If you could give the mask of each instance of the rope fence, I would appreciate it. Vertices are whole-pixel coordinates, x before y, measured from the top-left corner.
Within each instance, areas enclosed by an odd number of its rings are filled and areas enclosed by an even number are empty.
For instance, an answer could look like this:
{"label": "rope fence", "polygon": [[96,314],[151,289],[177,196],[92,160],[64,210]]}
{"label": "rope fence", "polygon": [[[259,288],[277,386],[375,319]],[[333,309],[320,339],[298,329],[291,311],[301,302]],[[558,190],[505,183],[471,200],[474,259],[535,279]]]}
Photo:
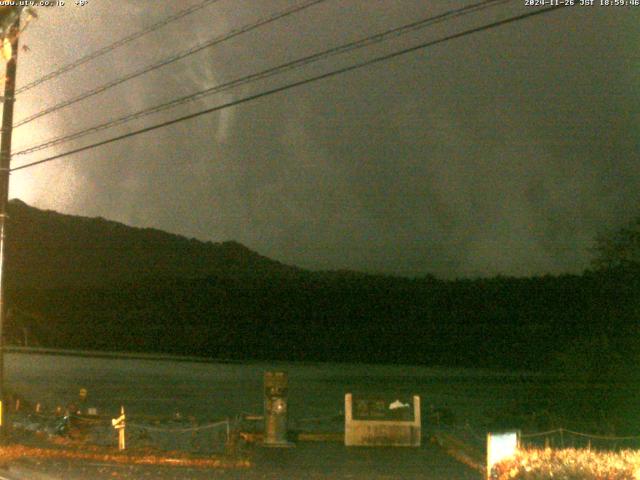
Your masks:
{"label": "rope fence", "polygon": [[[552,448],[582,448],[608,451],[629,448],[640,448],[640,435],[630,435],[592,434],[564,428],[557,428],[544,431],[525,433],[519,433],[519,438],[523,447]],[[436,434],[450,434],[470,445],[482,450],[486,450],[487,433],[473,428],[469,423],[450,428],[439,428],[435,430]]]}
{"label": "rope fence", "polygon": [[525,433],[520,435],[523,446],[551,448],[585,448],[589,450],[594,449],[608,451],[613,451],[623,449],[635,449],[640,448],[640,435],[628,435],[624,436],[601,434],[593,434],[576,431],[564,428],[555,429],[541,432]]}
{"label": "rope fence", "polygon": [[224,425],[228,431],[230,423],[230,420],[224,420],[204,425],[191,427],[181,428],[172,428],[152,426],[148,425],[144,425],[136,423],[127,422],[127,428],[135,428],[150,431],[168,433],[180,433],[197,432],[217,428]]}
{"label": "rope fence", "polygon": [[[17,398],[13,407],[12,420],[17,429],[64,436],[90,444],[105,446],[117,446],[121,449],[143,448],[201,454],[235,451],[242,445],[242,440],[248,442],[260,439],[264,429],[264,415],[242,412],[233,417],[217,420],[204,421],[178,414],[163,417],[139,415],[130,416],[122,410],[119,419],[98,415],[95,408],[68,407],[62,414],[62,407],[47,411],[39,403],[33,404]],[[640,435],[617,435],[605,433],[588,433],[560,427],[538,432],[517,432],[520,446],[536,448],[583,448],[610,451],[622,449],[640,449]],[[440,412],[433,409],[425,415],[429,436],[450,436],[458,439],[479,452],[486,452],[489,432],[472,426],[469,422],[459,423],[441,420]],[[289,419],[289,431],[294,439],[303,433],[321,438],[322,434],[332,433],[337,439],[344,431],[344,411],[338,411],[333,414]]]}
{"label": "rope fence", "polygon": [[[42,408],[35,409],[28,407],[25,401],[19,409],[13,410],[12,419],[15,429],[26,431],[43,432],[51,436],[63,436],[79,442],[99,446],[118,446],[121,450],[148,449],[163,451],[177,451],[196,454],[211,454],[236,451],[243,446],[241,432],[260,434],[264,427],[264,415],[244,412],[226,419],[203,422],[192,417],[170,416],[129,415],[122,412],[120,417],[116,419],[108,415],[70,413],[69,408],[64,411],[60,408],[48,411]],[[329,432],[333,434],[344,432],[344,413],[340,410],[334,414],[302,417],[290,419],[289,428],[290,432],[316,434]]]}
{"label": "rope fence", "polygon": [[195,425],[188,427],[183,427],[148,425],[132,422],[127,423],[128,444],[130,448],[149,446],[163,450],[177,450],[204,454],[221,452],[228,448],[231,438],[231,427],[229,419],[200,425]]}
{"label": "rope fence", "polygon": [[123,450],[125,445],[119,443],[125,434],[121,431],[126,429],[126,449],[147,448],[162,451],[180,451],[192,454],[209,454],[227,452],[233,447],[237,428],[236,422],[227,419],[199,424],[192,418],[181,421],[174,418],[155,419],[152,424],[142,421],[131,421],[127,418],[112,419],[104,416],[92,416],[72,414],[59,415],[42,413],[16,412],[13,416],[14,429],[47,433],[51,436],[62,436],[86,443],[101,446],[118,446]]}
{"label": "rope fence", "polygon": [[631,440],[640,440],[640,435],[634,436],[620,436],[606,435],[590,434],[584,433],[562,428],[551,430],[544,432],[540,432],[525,434],[520,435],[521,438],[533,438],[552,435],[552,434],[556,434],[565,433],[586,438],[595,439],[616,441]]}

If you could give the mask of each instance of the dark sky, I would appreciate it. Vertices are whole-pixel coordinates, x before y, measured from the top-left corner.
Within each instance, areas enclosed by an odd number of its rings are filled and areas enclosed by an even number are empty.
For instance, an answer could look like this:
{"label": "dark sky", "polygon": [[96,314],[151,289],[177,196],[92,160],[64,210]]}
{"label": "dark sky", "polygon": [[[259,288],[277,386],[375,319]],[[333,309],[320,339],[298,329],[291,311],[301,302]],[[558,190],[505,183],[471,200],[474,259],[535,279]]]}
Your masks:
{"label": "dark sky", "polygon": [[[564,9],[456,40],[140,136],[12,174],[12,195],[38,207],[87,216],[100,216],[137,226],[150,226],[204,240],[236,240],[278,261],[315,269],[351,269],[399,274],[450,277],[504,274],[521,276],[581,271],[588,266],[593,236],[638,216],[640,169],[640,7],[592,7]],[[328,48],[473,2],[409,0],[330,0],[263,27],[16,129],[14,150]],[[184,49],[296,3],[302,0],[222,0],[204,9],[17,97],[16,120]],[[65,7],[42,8],[20,39],[30,50],[19,54],[18,86],[197,2],[158,0],[119,1],[91,0],[82,8],[68,0]],[[225,102],[338,67],[533,9],[516,0],[261,82],[251,84],[64,145],[12,160],[15,166],[137,128]]]}

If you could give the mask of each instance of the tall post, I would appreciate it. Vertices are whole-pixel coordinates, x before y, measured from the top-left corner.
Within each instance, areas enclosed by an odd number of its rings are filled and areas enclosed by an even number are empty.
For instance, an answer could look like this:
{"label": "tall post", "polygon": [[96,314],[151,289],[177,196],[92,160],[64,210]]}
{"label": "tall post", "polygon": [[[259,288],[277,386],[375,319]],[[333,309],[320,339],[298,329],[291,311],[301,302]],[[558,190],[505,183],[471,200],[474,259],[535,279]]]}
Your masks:
{"label": "tall post", "polygon": [[287,417],[288,377],[285,372],[274,372],[268,371],[264,373],[264,387],[265,391],[264,402],[265,435],[263,445],[275,447],[287,447],[293,445],[287,441]]}
{"label": "tall post", "polygon": [[0,439],[4,440],[6,432],[6,411],[4,381],[4,346],[3,331],[6,320],[6,311],[5,258],[5,244],[7,209],[9,189],[9,182],[14,101],[18,50],[19,11],[13,24],[9,28],[6,37],[11,42],[12,50],[11,58],[6,62],[6,69],[0,150]]}

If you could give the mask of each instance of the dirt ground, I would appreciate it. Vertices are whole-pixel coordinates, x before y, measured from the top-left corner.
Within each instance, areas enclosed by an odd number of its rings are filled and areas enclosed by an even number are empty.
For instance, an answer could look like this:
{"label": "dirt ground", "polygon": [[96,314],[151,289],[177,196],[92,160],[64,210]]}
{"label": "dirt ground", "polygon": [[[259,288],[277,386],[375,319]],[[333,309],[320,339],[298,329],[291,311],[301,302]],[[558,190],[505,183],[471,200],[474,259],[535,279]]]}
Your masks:
{"label": "dirt ground", "polygon": [[22,458],[14,461],[0,472],[0,479],[19,480],[109,480],[115,479],[202,480],[206,479],[287,480],[309,479],[314,480],[368,480],[417,479],[451,480],[480,479],[480,474],[455,461],[437,446],[428,445],[418,448],[347,448],[337,443],[300,443],[292,448],[280,449],[253,447],[247,452],[253,466],[243,469],[203,469],[165,466],[121,465],[84,461]]}

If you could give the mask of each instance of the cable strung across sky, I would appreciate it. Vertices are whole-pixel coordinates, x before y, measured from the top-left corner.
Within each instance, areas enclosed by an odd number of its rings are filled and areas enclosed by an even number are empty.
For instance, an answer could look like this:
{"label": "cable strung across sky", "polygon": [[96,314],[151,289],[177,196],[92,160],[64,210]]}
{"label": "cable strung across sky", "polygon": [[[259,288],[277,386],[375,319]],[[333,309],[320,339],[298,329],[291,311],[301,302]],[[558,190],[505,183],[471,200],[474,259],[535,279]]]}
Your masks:
{"label": "cable strung across sky", "polygon": [[202,9],[210,4],[218,2],[220,0],[204,0],[204,1],[179,12],[164,19],[148,27],[101,48],[53,71],[21,87],[16,90],[16,95],[29,90],[47,81],[57,77],[84,64],[116,49],[142,37],[147,34],[159,29],[184,17]]}
{"label": "cable strung across sky", "polygon": [[16,152],[13,156],[24,155],[77,139],[87,135],[120,125],[190,102],[243,85],[277,75],[287,71],[301,68],[317,61],[376,44],[426,27],[508,2],[510,0],[484,0],[480,2],[423,19],[351,42],[335,47],[246,76],[218,85],[151,107],[69,134],[61,136]]}
{"label": "cable strung across sky", "polygon": [[235,106],[301,86],[388,60],[413,52],[469,35],[485,31],[553,11],[567,8],[563,5],[547,7],[487,24],[423,43],[345,67],[258,93],[197,112],[117,136],[42,159],[11,168],[12,172],[32,167],[68,156],[132,137],[178,123]]}
{"label": "cable strung across sky", "polygon": [[309,0],[303,3],[278,12],[262,18],[257,21],[235,29],[226,34],[219,36],[202,43],[196,45],[186,50],[173,55],[158,62],[90,90],[68,100],[59,103],[27,117],[15,123],[13,128],[17,128],[37,119],[88,98],[106,91],[125,82],[141,76],[185,58],[206,49],[222,43],[243,34],[286,17],[327,0]]}

